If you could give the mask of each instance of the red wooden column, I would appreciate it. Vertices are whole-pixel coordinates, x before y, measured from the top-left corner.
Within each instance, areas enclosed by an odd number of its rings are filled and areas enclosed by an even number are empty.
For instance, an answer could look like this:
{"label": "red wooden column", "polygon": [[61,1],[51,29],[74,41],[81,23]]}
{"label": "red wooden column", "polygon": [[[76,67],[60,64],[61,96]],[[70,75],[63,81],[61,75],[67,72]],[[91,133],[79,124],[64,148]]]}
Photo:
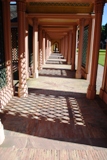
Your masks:
{"label": "red wooden column", "polygon": [[58,52],[61,53],[62,53],[62,39],[60,39],[59,42]]}
{"label": "red wooden column", "polygon": [[63,56],[64,58],[65,48],[64,38],[64,36],[63,39]]}
{"label": "red wooden column", "polygon": [[[11,50],[11,32],[10,17],[10,1],[6,0],[7,1],[2,1],[2,5],[3,17],[4,33],[4,45],[5,53],[6,69],[6,74],[7,85],[0,90],[0,110],[3,109],[3,108],[12,97],[13,93],[12,82],[13,78],[12,77],[12,65]],[[0,118],[0,145],[2,144],[5,138],[4,132],[4,128]]]}
{"label": "red wooden column", "polygon": [[92,59],[93,49],[94,45],[93,47],[94,40],[94,36],[95,26],[95,15],[90,16],[92,17],[92,19],[89,24],[89,38],[88,42],[90,42],[88,44],[89,48],[88,46],[88,51],[86,64],[87,74],[88,72],[87,76],[87,79],[90,80],[91,69],[92,63]]}
{"label": "red wooden column", "polygon": [[50,55],[50,40],[48,35],[48,59]]}
{"label": "red wooden column", "polygon": [[33,20],[33,76],[34,78],[38,78],[38,21],[35,17]]}
{"label": "red wooden column", "polygon": [[26,79],[26,64],[25,57],[26,59],[25,54],[25,2],[23,1],[19,1],[21,0],[17,1],[17,5],[18,19],[18,45],[19,61],[19,84],[18,93],[19,97],[27,97],[28,95],[28,91]]}
{"label": "red wooden column", "polygon": [[66,60],[66,36],[64,36],[64,57]]}
{"label": "red wooden column", "polygon": [[51,49],[51,39],[49,39],[49,56],[50,56],[52,52]]}
{"label": "red wooden column", "polygon": [[47,37],[47,49],[46,60],[48,59],[49,53],[49,43],[48,34]]}
{"label": "red wooden column", "polygon": [[7,85],[4,90],[3,93],[4,91],[3,96],[3,104],[2,104],[3,106],[6,105],[7,102],[12,98],[13,94],[13,82],[12,67],[12,58],[11,53],[12,55],[11,50],[11,30],[10,15],[10,2],[11,1],[7,0],[2,2],[3,12],[3,17],[4,33],[4,43],[5,55],[6,67]]}
{"label": "red wooden column", "polygon": [[45,32],[45,40],[46,38],[45,43],[45,63],[47,60],[47,34]]}
{"label": "red wooden column", "polygon": [[63,46],[62,48],[63,44],[63,40],[61,38],[60,42],[61,46],[61,51],[60,51],[62,54],[63,56]]}
{"label": "red wooden column", "polygon": [[72,43],[72,31],[70,31],[68,37],[68,55],[67,62],[70,66],[71,62],[71,56],[72,52],[71,54],[72,49],[71,51]]}
{"label": "red wooden column", "polygon": [[43,40],[42,38],[43,43],[42,44],[43,56],[43,64],[45,64],[45,42],[46,40],[45,35],[45,31],[43,30],[42,34]]}
{"label": "red wooden column", "polygon": [[48,41],[47,44],[47,49],[48,53],[47,51],[48,55],[47,53],[48,57],[46,58],[49,58],[50,54],[50,40],[48,35],[47,38]]}
{"label": "red wooden column", "polygon": [[38,67],[40,71],[42,68],[42,60],[43,62],[42,57],[42,41],[43,43],[42,38],[42,28],[43,27],[39,26],[39,51],[38,60],[38,64],[39,66]]}
{"label": "red wooden column", "polygon": [[76,74],[76,78],[79,78],[77,79],[81,78],[81,68],[82,60],[82,56],[83,42],[83,37],[84,29],[84,25],[85,19],[81,19],[80,22],[80,29],[79,42],[79,46],[78,57],[78,61]]}
{"label": "red wooden column", "polygon": [[104,71],[103,75],[102,86],[100,90],[100,97],[107,105],[107,41],[106,43],[106,54],[104,67]]}
{"label": "red wooden column", "polygon": [[76,36],[77,26],[73,26],[72,37],[72,53],[71,66],[71,70],[74,71],[75,71],[75,58],[76,54],[75,56],[76,52]]}
{"label": "red wooden column", "polygon": [[63,37],[61,40],[61,53],[63,56]]}
{"label": "red wooden column", "polygon": [[65,58],[67,61],[68,51],[68,35],[67,33],[65,40]]}
{"label": "red wooden column", "polygon": [[99,47],[100,43],[101,29],[102,16],[103,12],[104,2],[106,1],[102,0],[95,0],[95,27],[94,38],[93,51],[92,60],[91,73],[90,82],[87,92],[87,98],[92,99],[94,99],[96,94],[96,81],[97,75],[98,63]]}
{"label": "red wooden column", "polygon": [[26,64],[26,77],[28,80],[29,76],[29,56],[28,43],[28,18],[26,18],[25,32],[25,50]]}
{"label": "red wooden column", "polygon": [[61,53],[63,56],[63,39],[60,40],[61,46]]}

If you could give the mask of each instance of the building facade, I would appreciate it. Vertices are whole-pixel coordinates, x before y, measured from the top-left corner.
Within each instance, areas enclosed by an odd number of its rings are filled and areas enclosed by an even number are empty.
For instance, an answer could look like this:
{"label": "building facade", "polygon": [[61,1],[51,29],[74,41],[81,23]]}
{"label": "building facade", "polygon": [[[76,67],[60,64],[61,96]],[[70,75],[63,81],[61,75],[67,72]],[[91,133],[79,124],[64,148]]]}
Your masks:
{"label": "building facade", "polygon": [[[71,66],[71,70],[76,71],[75,76],[76,79],[81,79],[83,76],[85,79],[89,79],[89,85],[87,89],[86,97],[89,99],[94,99],[96,95],[96,83],[98,64],[99,48],[100,44],[101,26],[103,11],[104,6],[107,1],[103,0],[75,0],[75,2],[72,0],[57,0],[53,1],[47,0],[17,0],[15,4],[9,3],[12,1],[6,0],[0,0],[0,108],[3,108],[7,104],[14,94],[15,86],[15,78],[17,79],[18,87],[18,97],[27,97],[28,95],[27,79],[31,76],[38,79],[38,71],[42,69],[42,65],[45,63],[49,56],[53,52],[60,52]],[[107,46],[106,48],[106,56],[105,60],[104,71],[102,79],[102,84],[99,95],[104,102],[107,103]],[[75,65],[76,52],[78,46],[78,53],[77,68],[76,70]]]}

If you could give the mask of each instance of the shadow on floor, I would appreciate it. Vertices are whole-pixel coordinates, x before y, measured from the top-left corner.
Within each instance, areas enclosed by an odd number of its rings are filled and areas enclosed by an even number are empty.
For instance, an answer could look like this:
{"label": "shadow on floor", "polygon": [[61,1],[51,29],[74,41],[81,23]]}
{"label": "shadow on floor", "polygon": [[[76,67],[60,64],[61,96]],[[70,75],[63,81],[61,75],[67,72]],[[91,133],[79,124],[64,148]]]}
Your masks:
{"label": "shadow on floor", "polygon": [[50,59],[64,59],[64,57],[60,54],[51,54],[49,58]]}
{"label": "shadow on floor", "polygon": [[39,72],[39,76],[53,77],[66,78],[75,78],[75,71],[67,70],[68,69],[64,69],[58,68],[60,69],[50,68],[44,68],[40,71]]}
{"label": "shadow on floor", "polygon": [[59,65],[63,64],[67,64],[67,62],[65,60],[64,62],[59,59],[60,60],[54,61],[56,60],[47,60],[46,64],[59,64]]}
{"label": "shadow on floor", "polygon": [[66,92],[49,90],[37,89],[29,89],[29,95],[27,98],[23,98],[13,97],[13,98],[4,109],[4,113],[2,115],[2,121],[5,129],[8,130],[26,134],[35,136],[45,138],[62,141],[71,142],[88,145],[102,147],[107,147],[107,115],[103,113],[102,105],[106,105],[98,98],[94,100],[90,100],[86,99],[86,95],[81,93]]}
{"label": "shadow on floor", "polygon": [[54,53],[50,55],[48,61],[47,59],[46,64],[59,64],[59,65],[63,64],[67,64],[66,59],[64,59],[64,57],[59,53]]}

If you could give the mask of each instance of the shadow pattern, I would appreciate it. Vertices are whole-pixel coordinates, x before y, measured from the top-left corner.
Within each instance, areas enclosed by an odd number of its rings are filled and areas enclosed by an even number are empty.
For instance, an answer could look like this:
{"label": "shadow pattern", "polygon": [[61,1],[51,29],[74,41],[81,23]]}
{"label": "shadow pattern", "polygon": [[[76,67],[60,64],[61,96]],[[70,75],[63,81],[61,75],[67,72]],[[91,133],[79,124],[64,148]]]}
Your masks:
{"label": "shadow pattern", "polygon": [[60,69],[50,68],[44,68],[40,71],[39,72],[39,76],[53,77],[66,78],[75,78],[75,71],[68,70],[66,69],[67,70],[63,69],[58,68]]}
{"label": "shadow pattern", "polygon": [[107,147],[107,117],[104,113],[101,107],[97,102],[97,100],[93,100],[91,101],[87,99],[86,100],[85,94],[81,94],[70,92],[55,91],[51,90],[33,89],[29,89],[29,97],[27,98],[22,98],[14,97],[8,104],[4,110],[4,112],[2,116],[2,121],[5,129],[26,134],[51,139],[63,141],[84,144],[101,147]]}

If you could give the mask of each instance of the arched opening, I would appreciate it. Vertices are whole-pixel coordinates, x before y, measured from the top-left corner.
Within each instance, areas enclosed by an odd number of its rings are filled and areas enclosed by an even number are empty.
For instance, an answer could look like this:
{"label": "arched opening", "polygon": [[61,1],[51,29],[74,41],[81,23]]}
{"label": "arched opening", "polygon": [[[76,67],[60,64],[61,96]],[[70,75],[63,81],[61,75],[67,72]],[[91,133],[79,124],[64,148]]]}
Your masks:
{"label": "arched opening", "polygon": [[56,40],[56,42],[54,42],[53,47],[53,51],[54,53],[59,52],[59,44]]}

